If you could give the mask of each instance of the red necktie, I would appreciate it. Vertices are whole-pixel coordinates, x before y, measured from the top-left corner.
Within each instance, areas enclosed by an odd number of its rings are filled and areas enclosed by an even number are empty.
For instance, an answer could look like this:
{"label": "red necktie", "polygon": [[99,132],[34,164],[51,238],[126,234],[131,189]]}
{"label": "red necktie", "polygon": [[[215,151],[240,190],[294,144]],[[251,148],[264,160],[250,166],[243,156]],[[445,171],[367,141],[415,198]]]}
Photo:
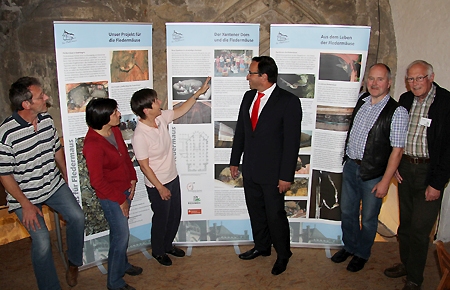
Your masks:
{"label": "red necktie", "polygon": [[255,130],[256,125],[258,120],[258,114],[260,105],[260,101],[261,99],[264,95],[264,93],[258,92],[258,95],[256,100],[253,106],[251,116],[251,121],[253,130]]}

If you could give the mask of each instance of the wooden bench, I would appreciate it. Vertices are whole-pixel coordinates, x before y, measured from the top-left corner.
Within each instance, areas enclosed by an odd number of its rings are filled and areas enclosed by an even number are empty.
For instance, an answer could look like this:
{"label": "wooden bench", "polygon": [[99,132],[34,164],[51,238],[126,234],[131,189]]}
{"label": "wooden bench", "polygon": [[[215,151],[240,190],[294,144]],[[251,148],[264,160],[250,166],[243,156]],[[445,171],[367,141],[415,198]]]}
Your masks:
{"label": "wooden bench", "polygon": [[[14,241],[29,237],[29,235],[27,231],[20,222],[16,215],[13,213],[9,213],[6,204],[6,194],[5,190],[3,186],[0,181],[0,231],[3,235],[0,235],[0,245],[6,244]],[[46,206],[44,206],[43,209],[44,218],[46,222],[48,229],[50,230],[54,229],[54,216],[52,211]]]}

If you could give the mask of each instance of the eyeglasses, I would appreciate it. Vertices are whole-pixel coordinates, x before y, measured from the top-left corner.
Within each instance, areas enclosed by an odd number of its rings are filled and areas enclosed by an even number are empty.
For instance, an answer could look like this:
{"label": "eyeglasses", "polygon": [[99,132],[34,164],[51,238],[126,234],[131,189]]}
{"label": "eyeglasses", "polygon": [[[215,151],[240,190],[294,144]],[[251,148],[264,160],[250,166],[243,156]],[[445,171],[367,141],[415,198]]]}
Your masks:
{"label": "eyeglasses", "polygon": [[261,73],[257,72],[248,71],[248,74],[251,75],[259,74]]}
{"label": "eyeglasses", "polygon": [[38,96],[39,97],[33,98],[33,97],[29,100],[27,100],[31,103],[34,101],[40,101],[44,99],[45,94],[43,93]]}
{"label": "eyeglasses", "polygon": [[406,78],[406,81],[409,83],[413,83],[414,81],[419,82],[425,81],[423,80],[429,76],[427,75],[424,76],[419,76],[415,78],[411,77]]}

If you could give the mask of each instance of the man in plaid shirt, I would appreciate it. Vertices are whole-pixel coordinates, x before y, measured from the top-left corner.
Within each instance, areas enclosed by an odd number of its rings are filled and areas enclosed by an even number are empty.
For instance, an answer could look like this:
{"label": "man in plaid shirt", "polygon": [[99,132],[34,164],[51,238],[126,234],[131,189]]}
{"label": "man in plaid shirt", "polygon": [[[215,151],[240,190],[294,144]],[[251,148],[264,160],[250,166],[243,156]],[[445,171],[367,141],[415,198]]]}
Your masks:
{"label": "man in plaid shirt", "polygon": [[344,247],[330,259],[336,263],[343,263],[349,256],[354,256],[347,267],[347,271],[356,272],[361,270],[369,258],[377,229],[378,217],[382,203],[382,198],[387,194],[390,182],[397,168],[402,156],[405,142],[408,119],[408,115],[406,109],[400,106],[389,94],[391,83],[391,73],[389,67],[381,63],[371,66],[367,79],[367,87],[369,92],[361,95],[353,112],[345,146],[342,193],[341,198],[341,216]]}
{"label": "man in plaid shirt", "polygon": [[423,274],[426,262],[431,233],[441,207],[443,191],[450,177],[450,92],[434,82],[434,76],[433,67],[424,60],[416,60],[409,65],[406,72],[406,80],[411,90],[401,95],[399,103],[407,109],[410,117],[408,125],[405,151],[397,171],[395,175],[399,183],[400,224],[398,230],[398,234],[401,262],[384,271],[385,275],[392,278],[406,276],[406,281],[404,289],[420,289],[423,281]]}

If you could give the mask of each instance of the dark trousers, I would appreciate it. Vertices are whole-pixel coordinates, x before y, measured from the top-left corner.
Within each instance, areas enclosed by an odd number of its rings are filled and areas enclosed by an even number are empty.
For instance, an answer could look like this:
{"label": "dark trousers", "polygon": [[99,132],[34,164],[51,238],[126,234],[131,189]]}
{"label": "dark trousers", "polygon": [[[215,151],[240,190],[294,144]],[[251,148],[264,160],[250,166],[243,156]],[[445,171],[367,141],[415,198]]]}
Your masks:
{"label": "dark trousers", "polygon": [[263,251],[270,250],[272,243],[277,253],[278,258],[288,259],[292,254],[290,250],[290,232],[289,225],[284,205],[284,194],[279,194],[277,185],[265,185],[254,183],[252,180],[244,179],[244,188],[247,207],[249,213],[253,236],[255,244],[255,249]]}
{"label": "dark trousers", "polygon": [[152,253],[155,255],[163,255],[172,248],[172,243],[175,237],[179,227],[181,216],[181,194],[179,177],[177,176],[174,180],[164,185],[164,186],[168,188],[171,193],[171,198],[168,200],[162,200],[158,190],[155,188],[146,187],[151,206],[153,213],[151,233],[151,237]]}
{"label": "dark trousers", "polygon": [[426,262],[429,244],[429,237],[434,224],[435,224],[441,204],[443,192],[441,192],[440,198],[434,201],[425,201],[425,191],[428,185],[425,182],[427,173],[429,169],[429,164],[411,164],[408,160],[402,159],[398,169],[403,179],[398,188],[399,195],[400,217],[400,224],[398,230],[401,262],[405,265],[407,272],[407,279],[419,285],[423,283],[423,274]]}

